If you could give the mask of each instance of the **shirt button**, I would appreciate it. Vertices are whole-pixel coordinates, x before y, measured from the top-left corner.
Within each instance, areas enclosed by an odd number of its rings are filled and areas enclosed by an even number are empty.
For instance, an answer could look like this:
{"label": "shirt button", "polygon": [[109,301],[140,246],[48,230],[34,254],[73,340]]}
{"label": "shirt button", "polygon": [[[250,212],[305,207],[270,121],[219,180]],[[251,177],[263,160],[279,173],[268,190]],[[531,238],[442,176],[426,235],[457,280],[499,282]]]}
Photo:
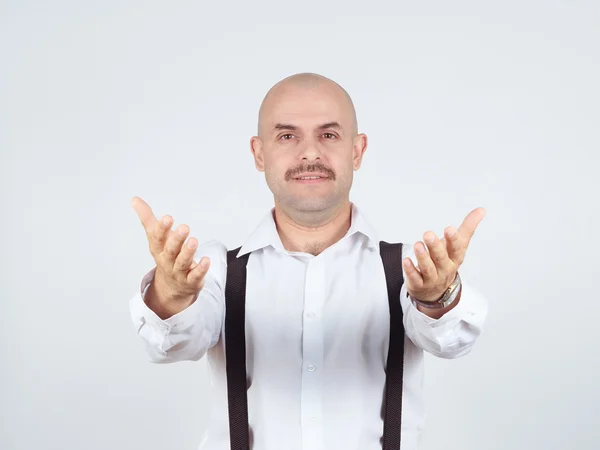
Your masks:
{"label": "shirt button", "polygon": [[315,366],[311,364],[312,365],[308,365],[308,369],[311,373],[312,372],[316,370],[316,367]]}
{"label": "shirt button", "polygon": [[306,315],[310,318],[314,318],[315,317],[315,313],[311,311],[312,312],[310,312]]}
{"label": "shirt button", "polygon": [[317,417],[313,416],[311,417],[310,417],[309,421],[311,422],[309,423],[314,423],[316,422],[316,418]]}

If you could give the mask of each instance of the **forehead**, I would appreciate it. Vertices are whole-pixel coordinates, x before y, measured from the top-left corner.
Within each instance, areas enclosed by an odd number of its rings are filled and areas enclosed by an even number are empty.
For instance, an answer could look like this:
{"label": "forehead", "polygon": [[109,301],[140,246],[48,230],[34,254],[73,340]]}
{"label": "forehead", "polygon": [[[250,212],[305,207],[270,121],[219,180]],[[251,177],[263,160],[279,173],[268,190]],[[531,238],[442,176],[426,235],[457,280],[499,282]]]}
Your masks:
{"label": "forehead", "polygon": [[329,122],[337,122],[344,128],[350,128],[351,120],[350,106],[344,94],[337,89],[327,86],[321,86],[308,88],[292,86],[283,88],[273,93],[272,97],[267,99],[263,113],[263,124],[267,127],[267,131],[273,131],[276,124],[283,123],[294,125],[303,128],[313,128]]}

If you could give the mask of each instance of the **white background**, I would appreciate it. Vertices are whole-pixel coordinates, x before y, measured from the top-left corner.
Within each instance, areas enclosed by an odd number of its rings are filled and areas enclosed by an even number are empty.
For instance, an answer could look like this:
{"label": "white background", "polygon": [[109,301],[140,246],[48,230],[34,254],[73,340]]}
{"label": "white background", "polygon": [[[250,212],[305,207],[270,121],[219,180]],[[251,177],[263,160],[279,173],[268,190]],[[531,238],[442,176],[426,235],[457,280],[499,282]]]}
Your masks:
{"label": "white background", "polygon": [[360,130],[371,138],[362,169],[357,173],[351,196],[386,241],[414,242],[430,229],[439,234],[447,224],[457,226],[471,209],[482,205],[488,211],[470,246],[461,274],[490,300],[490,315],[483,334],[471,354],[458,360],[426,359],[426,387],[429,415],[421,449],[591,450],[600,448],[599,327],[599,224],[598,191],[600,99],[600,3],[593,1],[559,1],[295,2],[105,1],[101,2],[12,0],[0,2],[0,185],[1,189],[0,352],[0,446],[3,450],[196,449],[210,409],[205,362],[158,365],[148,363],[129,317],[128,302],[153,264],[141,225],[129,203],[134,194],[145,199],[158,215],[171,214],[177,223],[187,223],[201,242],[216,238],[231,248],[241,245],[273,203],[262,174],[254,169],[249,147],[262,97],[275,82],[295,72],[316,72],[334,79],[348,90],[356,104]]}

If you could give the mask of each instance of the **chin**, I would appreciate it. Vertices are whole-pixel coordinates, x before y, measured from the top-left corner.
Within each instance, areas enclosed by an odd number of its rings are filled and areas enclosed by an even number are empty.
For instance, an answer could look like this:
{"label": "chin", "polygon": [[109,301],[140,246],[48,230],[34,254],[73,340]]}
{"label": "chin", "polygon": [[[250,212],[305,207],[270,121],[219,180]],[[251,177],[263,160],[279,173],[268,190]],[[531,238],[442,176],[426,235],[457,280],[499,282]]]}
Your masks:
{"label": "chin", "polygon": [[337,204],[338,200],[334,198],[328,197],[315,197],[311,198],[289,198],[282,202],[288,207],[294,210],[301,212],[320,212],[329,209]]}

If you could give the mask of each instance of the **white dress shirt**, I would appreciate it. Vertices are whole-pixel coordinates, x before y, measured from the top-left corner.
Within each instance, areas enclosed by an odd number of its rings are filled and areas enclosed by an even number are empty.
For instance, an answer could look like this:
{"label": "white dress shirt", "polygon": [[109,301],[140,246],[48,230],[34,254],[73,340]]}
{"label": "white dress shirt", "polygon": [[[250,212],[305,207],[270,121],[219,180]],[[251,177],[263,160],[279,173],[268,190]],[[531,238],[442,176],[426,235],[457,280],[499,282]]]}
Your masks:
{"label": "white dress shirt", "polygon": [[[357,207],[353,204],[351,226],[345,237],[316,256],[284,250],[271,211],[241,248],[238,256],[251,252],[247,266],[246,329],[249,422],[252,450],[381,450],[383,429],[382,408],[390,329],[387,291],[378,238]],[[150,360],[156,364],[207,358],[212,388],[212,415],[200,446],[200,450],[230,450],[224,343],[222,337],[225,319],[226,246],[216,241],[211,241],[197,248],[195,260],[207,255],[212,262],[204,286],[195,302],[186,309],[163,321],[142,300],[154,274],[154,268],[142,278],[140,291],[129,301],[132,319]],[[480,333],[487,313],[487,301],[463,280],[461,299],[456,307],[436,321],[418,311],[406,297],[406,282],[400,295],[405,327],[402,426],[401,450],[416,450],[425,415],[422,387],[424,350],[443,358],[456,358],[469,352]],[[404,244],[402,253],[416,261],[412,245]]]}

